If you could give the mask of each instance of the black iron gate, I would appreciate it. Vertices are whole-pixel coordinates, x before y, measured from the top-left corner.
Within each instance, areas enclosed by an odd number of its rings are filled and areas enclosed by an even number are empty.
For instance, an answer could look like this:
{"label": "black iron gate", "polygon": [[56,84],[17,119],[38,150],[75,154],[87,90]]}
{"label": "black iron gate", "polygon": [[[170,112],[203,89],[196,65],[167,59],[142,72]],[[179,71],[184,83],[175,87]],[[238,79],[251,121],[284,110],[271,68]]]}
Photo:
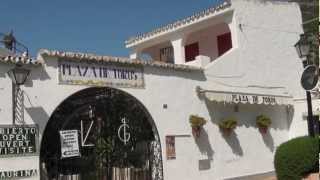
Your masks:
{"label": "black iron gate", "polygon": [[[49,120],[42,139],[41,152],[41,179],[46,180],[142,180],[163,180],[161,149],[160,142],[157,131],[150,116],[144,107],[133,97],[121,91],[110,88],[90,88],[79,92],[66,99],[55,111]],[[67,130],[77,130],[80,156],[69,157],[65,158],[61,155],[60,132]]]}

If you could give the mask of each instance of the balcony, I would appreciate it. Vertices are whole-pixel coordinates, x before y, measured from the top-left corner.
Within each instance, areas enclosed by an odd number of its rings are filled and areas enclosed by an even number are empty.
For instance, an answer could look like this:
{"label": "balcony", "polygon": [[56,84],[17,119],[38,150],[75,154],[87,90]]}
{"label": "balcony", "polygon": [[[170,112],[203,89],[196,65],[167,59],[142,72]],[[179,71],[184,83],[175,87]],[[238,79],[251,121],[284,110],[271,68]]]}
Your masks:
{"label": "balcony", "polygon": [[228,51],[233,47],[231,32],[228,23],[221,23],[213,25],[201,29],[195,30],[190,32],[186,35],[179,39],[171,39],[155,44],[140,51],[139,58],[145,60],[158,61],[166,63],[183,64],[198,66],[204,66],[209,63],[215,60]]}

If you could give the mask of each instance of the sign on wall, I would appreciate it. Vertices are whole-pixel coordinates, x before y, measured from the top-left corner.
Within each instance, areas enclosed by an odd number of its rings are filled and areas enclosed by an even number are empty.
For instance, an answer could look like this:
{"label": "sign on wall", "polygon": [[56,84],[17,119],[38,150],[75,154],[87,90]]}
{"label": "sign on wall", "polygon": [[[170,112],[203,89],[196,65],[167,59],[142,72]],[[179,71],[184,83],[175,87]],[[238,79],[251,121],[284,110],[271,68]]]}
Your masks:
{"label": "sign on wall", "polygon": [[267,104],[273,105],[277,104],[276,97],[272,96],[266,96],[250,95],[236,94],[232,94],[232,102],[235,103],[241,103],[260,104],[264,104],[269,105]]}
{"label": "sign on wall", "polygon": [[3,157],[13,155],[34,155],[38,153],[38,129],[36,125],[26,126],[20,126],[4,125],[0,125],[0,157]]}
{"label": "sign on wall", "polygon": [[76,130],[62,130],[64,131],[59,131],[60,135],[61,147],[61,158],[65,158],[74,157],[80,156],[79,144],[78,137],[78,131]]}
{"label": "sign on wall", "polygon": [[38,176],[38,170],[36,169],[30,169],[28,170],[23,170],[7,171],[0,171],[0,179],[5,179],[3,180],[22,178]]}
{"label": "sign on wall", "polygon": [[58,65],[59,63],[59,83],[63,84],[84,85],[104,86],[119,87],[125,87],[140,88],[144,87],[144,83],[143,68],[136,66],[130,66],[110,64],[79,62],[69,61],[63,60],[59,60]]}
{"label": "sign on wall", "polygon": [[166,152],[167,158],[168,160],[175,159],[176,159],[175,143],[175,137],[173,136],[166,136]]}

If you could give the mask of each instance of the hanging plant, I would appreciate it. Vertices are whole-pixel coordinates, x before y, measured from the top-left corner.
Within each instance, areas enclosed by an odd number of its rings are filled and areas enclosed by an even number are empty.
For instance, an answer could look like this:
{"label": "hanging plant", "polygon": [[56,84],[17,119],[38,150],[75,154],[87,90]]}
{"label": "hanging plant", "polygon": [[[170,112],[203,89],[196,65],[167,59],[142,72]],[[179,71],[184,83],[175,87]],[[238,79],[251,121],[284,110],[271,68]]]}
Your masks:
{"label": "hanging plant", "polygon": [[259,128],[260,132],[264,134],[266,134],[270,125],[271,125],[271,119],[268,117],[264,115],[260,115],[256,117],[256,123]]}
{"label": "hanging plant", "polygon": [[189,120],[190,123],[192,128],[192,133],[195,137],[199,137],[200,136],[201,128],[202,126],[206,124],[207,121],[204,118],[197,115],[190,115]]}
{"label": "hanging plant", "polygon": [[233,129],[234,130],[236,128],[237,124],[237,120],[235,118],[231,117],[227,118],[226,118],[222,120],[219,124],[220,129],[221,129],[224,134],[224,135],[229,136],[230,136],[230,135]]}

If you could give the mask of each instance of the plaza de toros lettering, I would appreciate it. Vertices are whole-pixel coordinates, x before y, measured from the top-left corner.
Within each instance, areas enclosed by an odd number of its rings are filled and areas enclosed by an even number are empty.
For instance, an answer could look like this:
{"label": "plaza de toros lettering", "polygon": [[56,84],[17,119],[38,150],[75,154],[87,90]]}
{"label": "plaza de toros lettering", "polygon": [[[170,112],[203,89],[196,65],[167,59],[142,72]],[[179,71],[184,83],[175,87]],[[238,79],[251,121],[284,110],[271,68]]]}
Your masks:
{"label": "plaza de toros lettering", "polygon": [[265,96],[251,95],[233,94],[232,95],[232,102],[235,103],[244,103],[257,104],[269,104],[274,105],[272,104],[277,104],[276,98],[273,96]]}
{"label": "plaza de toros lettering", "polygon": [[0,158],[1,156],[10,155],[16,155],[33,154],[37,152],[37,148],[36,144],[38,132],[36,127],[16,127],[4,126],[0,126]]}
{"label": "plaza de toros lettering", "polygon": [[79,63],[70,61],[60,60],[59,63],[59,82],[62,84],[87,85],[102,86],[125,87],[131,87],[140,88],[144,86],[143,71],[142,67],[126,66],[112,65],[93,63],[87,63],[83,62]]}

